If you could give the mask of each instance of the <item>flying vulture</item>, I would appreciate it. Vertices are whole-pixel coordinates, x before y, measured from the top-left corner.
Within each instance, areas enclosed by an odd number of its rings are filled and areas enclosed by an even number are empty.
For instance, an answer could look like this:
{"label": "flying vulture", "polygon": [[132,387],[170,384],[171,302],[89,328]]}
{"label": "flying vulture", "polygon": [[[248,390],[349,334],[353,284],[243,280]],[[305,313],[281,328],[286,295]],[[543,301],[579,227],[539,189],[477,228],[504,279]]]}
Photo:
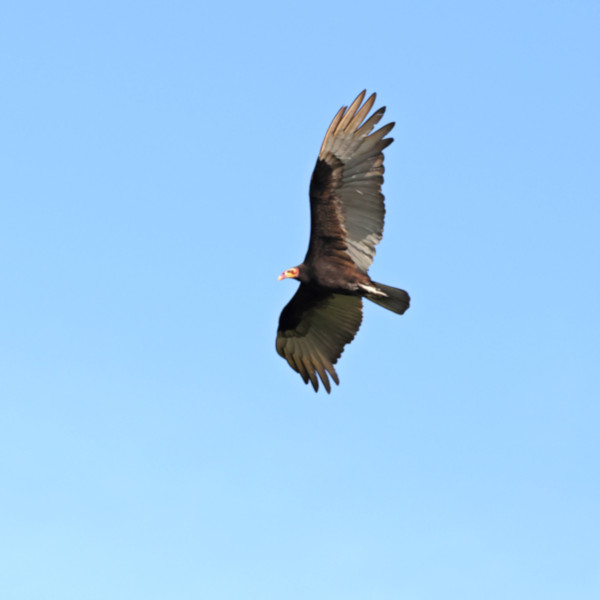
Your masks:
{"label": "flying vulture", "polygon": [[290,278],[299,280],[300,287],[280,315],[276,344],[277,351],[302,378],[306,384],[310,380],[316,392],[319,387],[319,376],[328,393],[332,390],[328,375],[339,385],[339,379],[334,367],[346,344],[352,341],[360,326],[362,318],[362,297],[366,298],[395,313],[402,314],[408,309],[410,300],[408,292],[372,281],[367,273],[375,254],[375,246],[381,241],[384,222],[384,197],[382,193],[384,150],[394,140],[386,137],[395,124],[390,123],[373,132],[386,110],[383,106],[366,119],[374,104],[376,95],[372,95],[363,103],[366,91],[362,91],[349,107],[342,107],[335,116],[325,135],[310,184],[311,230],[308,250],[303,263],[282,273],[278,279]]}

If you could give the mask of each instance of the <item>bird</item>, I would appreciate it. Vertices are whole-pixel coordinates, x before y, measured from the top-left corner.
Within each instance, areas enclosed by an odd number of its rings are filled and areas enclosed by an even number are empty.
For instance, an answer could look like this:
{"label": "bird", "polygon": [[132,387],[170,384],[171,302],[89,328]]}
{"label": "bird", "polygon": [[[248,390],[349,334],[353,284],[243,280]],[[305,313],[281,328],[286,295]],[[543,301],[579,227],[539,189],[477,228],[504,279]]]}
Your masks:
{"label": "bird", "polygon": [[329,377],[339,386],[339,378],[334,367],[345,346],[354,339],[362,320],[362,299],[366,298],[395,313],[402,314],[409,308],[410,298],[406,291],[372,281],[367,272],[375,256],[375,247],[382,238],[385,210],[382,190],[384,167],[383,150],[394,141],[387,136],[394,126],[393,122],[373,131],[385,112],[385,107],[380,108],[367,118],[376,100],[376,93],[364,101],[367,90],[363,90],[350,105],[340,107],[326,132],[310,182],[311,229],[308,250],[302,263],[283,272],[277,280],[294,279],[300,282],[299,289],[281,312],[276,339],[276,350],[302,378],[306,385],[310,381],[315,391],[319,390],[319,377],[327,392],[332,392]]}

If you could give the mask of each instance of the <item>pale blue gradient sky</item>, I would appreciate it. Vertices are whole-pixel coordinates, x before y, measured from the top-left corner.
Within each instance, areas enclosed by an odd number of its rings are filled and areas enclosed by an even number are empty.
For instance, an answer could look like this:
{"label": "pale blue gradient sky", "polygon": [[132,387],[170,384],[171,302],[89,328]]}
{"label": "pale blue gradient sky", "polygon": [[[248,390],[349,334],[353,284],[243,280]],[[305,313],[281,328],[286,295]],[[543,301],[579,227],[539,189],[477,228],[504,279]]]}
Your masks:
{"label": "pale blue gradient sky", "polygon": [[[405,600],[597,599],[600,595],[600,241],[600,5],[594,1],[520,2],[334,2],[205,4],[197,2],[5,2],[0,9],[0,282],[0,596],[5,600],[199,600]],[[273,349],[277,318],[296,285],[275,280],[282,270],[302,261],[309,236],[308,183],[322,137],[334,113],[366,87],[396,122],[395,142],[386,152],[387,229],[372,271],[374,279],[409,290],[414,304],[402,318],[369,304],[361,330],[338,364],[341,385],[329,396],[307,389]]]}

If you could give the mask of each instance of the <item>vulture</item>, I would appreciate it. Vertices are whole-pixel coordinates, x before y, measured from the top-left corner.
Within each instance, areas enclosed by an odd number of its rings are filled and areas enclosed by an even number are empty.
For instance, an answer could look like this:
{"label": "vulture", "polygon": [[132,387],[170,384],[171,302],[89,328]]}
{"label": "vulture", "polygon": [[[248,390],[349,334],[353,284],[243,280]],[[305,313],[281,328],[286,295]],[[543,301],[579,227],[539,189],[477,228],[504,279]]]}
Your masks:
{"label": "vulture", "polygon": [[300,282],[299,288],[280,315],[276,341],[276,350],[302,378],[306,384],[310,381],[315,391],[319,390],[319,377],[327,391],[331,391],[330,377],[339,386],[339,379],[334,367],[346,344],[352,341],[362,322],[362,299],[366,298],[395,313],[402,314],[408,309],[410,300],[406,291],[372,281],[367,273],[375,254],[375,247],[382,238],[385,211],[382,191],[384,150],[394,139],[387,137],[395,123],[390,123],[373,131],[385,112],[384,106],[367,118],[377,97],[374,93],[363,103],[366,91],[362,91],[349,107],[340,108],[326,132],[310,182],[311,231],[308,249],[303,263],[283,272],[278,279],[292,278]]}

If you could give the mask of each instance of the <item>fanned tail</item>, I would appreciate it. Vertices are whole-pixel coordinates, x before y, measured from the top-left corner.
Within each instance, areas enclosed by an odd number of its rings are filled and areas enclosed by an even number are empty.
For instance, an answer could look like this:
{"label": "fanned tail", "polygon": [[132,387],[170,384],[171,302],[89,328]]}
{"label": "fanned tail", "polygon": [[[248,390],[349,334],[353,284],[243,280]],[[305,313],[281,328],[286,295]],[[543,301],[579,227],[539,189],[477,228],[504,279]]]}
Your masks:
{"label": "fanned tail", "polygon": [[402,314],[409,308],[410,302],[410,297],[406,291],[379,283],[373,282],[373,285],[377,288],[377,292],[370,293],[366,294],[366,297],[373,302],[389,310],[398,314]]}

